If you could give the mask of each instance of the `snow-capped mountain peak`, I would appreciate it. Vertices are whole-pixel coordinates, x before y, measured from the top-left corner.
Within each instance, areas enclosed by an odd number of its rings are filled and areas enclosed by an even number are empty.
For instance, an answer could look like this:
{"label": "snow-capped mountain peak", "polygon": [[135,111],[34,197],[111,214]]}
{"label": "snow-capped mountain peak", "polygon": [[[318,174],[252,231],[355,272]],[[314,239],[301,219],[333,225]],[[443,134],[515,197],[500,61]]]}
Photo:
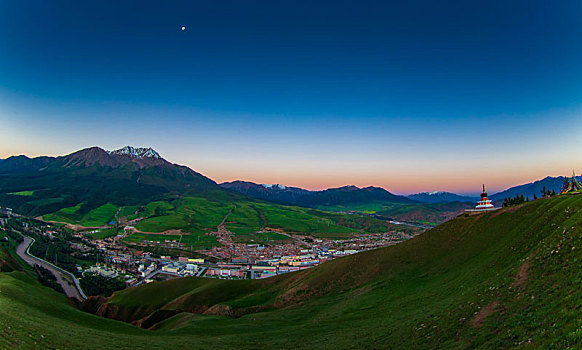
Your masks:
{"label": "snow-capped mountain peak", "polygon": [[141,159],[145,158],[162,159],[160,155],[152,148],[139,148],[130,146],[126,146],[120,149],[112,151],[107,151],[111,155],[127,155],[131,157],[141,158]]}
{"label": "snow-capped mountain peak", "polygon": [[260,184],[264,187],[266,188],[270,188],[281,189],[282,190],[286,188],[284,185],[276,184]]}
{"label": "snow-capped mountain peak", "polygon": [[478,199],[478,197],[459,195],[454,193],[443,191],[432,191],[430,192],[425,192],[409,195],[408,198],[421,202],[432,203],[441,203],[458,201],[461,202],[471,202]]}
{"label": "snow-capped mountain peak", "polygon": [[425,194],[430,195],[434,195],[443,194],[447,192],[439,191],[433,191],[431,192],[425,192]]}

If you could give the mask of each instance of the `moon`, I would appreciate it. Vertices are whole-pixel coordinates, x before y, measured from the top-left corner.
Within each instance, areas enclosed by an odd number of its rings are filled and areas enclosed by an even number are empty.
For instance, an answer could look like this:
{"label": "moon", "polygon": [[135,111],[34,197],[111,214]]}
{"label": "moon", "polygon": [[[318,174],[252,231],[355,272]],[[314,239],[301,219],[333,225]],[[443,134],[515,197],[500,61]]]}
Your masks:
{"label": "moon", "polygon": [[185,25],[184,27],[183,25],[181,28],[182,31],[185,31],[186,29]]}

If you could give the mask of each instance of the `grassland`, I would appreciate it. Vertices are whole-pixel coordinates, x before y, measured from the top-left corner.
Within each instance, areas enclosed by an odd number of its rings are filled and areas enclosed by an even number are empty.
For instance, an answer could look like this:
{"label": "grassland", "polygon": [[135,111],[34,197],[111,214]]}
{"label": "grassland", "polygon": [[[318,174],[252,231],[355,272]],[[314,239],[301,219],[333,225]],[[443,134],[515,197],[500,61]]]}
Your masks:
{"label": "grassland", "polygon": [[34,191],[21,191],[17,192],[7,193],[10,195],[23,196],[27,197],[32,196],[34,195]]}
{"label": "grassland", "polygon": [[218,244],[216,237],[202,234],[194,234],[174,235],[143,233],[138,232],[126,237],[124,240],[129,243],[135,243],[144,241],[161,242],[178,242],[186,244],[188,248],[195,250],[204,249],[209,249]]}
{"label": "grassland", "polygon": [[84,214],[82,209],[85,203],[80,203],[75,206],[64,208],[52,214],[43,215],[44,220],[70,223],[80,225],[86,227],[96,227],[107,226],[112,221],[116,220],[115,216],[120,207],[113,204],[109,203],[100,206]]}
{"label": "grassland", "polygon": [[[346,215],[309,208],[279,205],[257,201],[253,201],[219,190],[202,197],[166,195],[157,200],[138,205],[123,206],[107,203],[97,206],[92,203],[82,202],[43,216],[44,220],[74,224],[83,227],[110,227],[92,235],[96,238],[105,238],[116,234],[113,222],[123,224],[131,220],[139,219],[135,227],[140,232],[125,240],[134,243],[144,240],[157,241],[174,240],[179,242],[182,233],[182,241],[194,246],[203,247],[216,244],[216,240],[208,238],[205,234],[216,231],[223,220],[227,229],[237,235],[234,239],[239,242],[262,243],[285,240],[286,236],[274,233],[259,233],[265,231],[307,235],[323,238],[334,239],[348,238],[361,233],[385,232],[395,228],[384,221],[360,215]],[[62,203],[67,198],[59,197],[53,199]],[[171,234],[161,236],[149,234]],[[50,198],[41,201],[54,200]]]}
{"label": "grassland", "polygon": [[[389,224],[379,220],[358,215],[350,215],[336,214],[313,209],[242,200],[226,202],[219,198],[215,201],[206,198],[192,197],[181,197],[166,200],[151,202],[140,208],[134,207],[128,209],[124,207],[119,210],[118,217],[125,215],[143,218],[135,227],[140,231],[150,233],[164,233],[177,234],[174,230],[196,237],[210,232],[214,232],[223,221],[227,229],[239,236],[235,239],[242,242],[262,242],[285,239],[283,235],[272,235],[268,237],[263,234],[255,233],[270,229],[291,234],[307,234],[317,237],[322,237],[336,239],[350,237],[361,232],[385,232],[392,228]],[[136,242],[141,239],[148,239],[149,235],[135,235],[127,241]],[[203,244],[213,243],[207,239]]]}
{"label": "grassland", "polygon": [[235,241],[243,243],[256,243],[260,244],[271,243],[277,241],[282,242],[290,239],[289,237],[275,232],[270,232],[266,231],[266,232],[260,231],[262,232],[255,232],[246,234],[242,233],[237,233],[234,238]]}
{"label": "grassland", "polygon": [[110,237],[116,236],[118,233],[122,232],[122,230],[117,228],[108,228],[106,229],[101,229],[94,233],[89,234],[94,238],[92,239],[104,239]]}
{"label": "grassland", "polygon": [[472,207],[472,204],[458,202],[442,203],[416,203],[408,204],[385,202],[369,202],[371,203],[355,204],[344,206],[340,205],[330,206],[320,206],[319,209],[333,212],[354,211],[364,214],[373,214],[398,220],[432,225],[436,225],[444,222],[456,216],[466,209]]}
{"label": "grassland", "polygon": [[308,270],[263,280],[232,281],[196,278],[177,279],[118,292],[104,307],[111,317],[129,320],[141,318],[156,310],[162,310],[148,322],[156,331],[141,329],[120,322],[93,316],[72,308],[62,296],[40,285],[21,272],[0,273],[0,329],[4,332],[0,340],[0,347],[45,348],[161,348],[176,347],[199,348],[315,348],[461,348],[578,348],[582,343],[582,321],[579,310],[582,306],[580,260],[582,256],[582,196],[568,196],[530,202],[521,206],[481,215],[459,217],[405,243],[338,259]]}

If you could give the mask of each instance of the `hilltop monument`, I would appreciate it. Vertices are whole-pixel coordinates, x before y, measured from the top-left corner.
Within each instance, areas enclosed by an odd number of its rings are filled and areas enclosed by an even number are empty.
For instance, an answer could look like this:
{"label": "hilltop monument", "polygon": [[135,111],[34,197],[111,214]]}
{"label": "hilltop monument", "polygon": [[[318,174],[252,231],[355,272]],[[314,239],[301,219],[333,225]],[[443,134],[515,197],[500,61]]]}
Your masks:
{"label": "hilltop monument", "polygon": [[483,191],[481,194],[481,198],[477,205],[474,209],[481,210],[488,210],[495,209],[490,199],[488,199],[488,195],[486,192],[485,186],[483,183]]}
{"label": "hilltop monument", "polygon": [[565,179],[564,183],[560,192],[560,194],[582,193],[582,185],[575,175],[575,174],[574,170],[571,178],[565,177]]}
{"label": "hilltop monument", "polygon": [[483,183],[483,191],[480,196],[482,196],[481,197],[474,209],[466,209],[465,212],[470,213],[477,213],[499,209],[494,206],[489,198],[485,188],[485,185]]}

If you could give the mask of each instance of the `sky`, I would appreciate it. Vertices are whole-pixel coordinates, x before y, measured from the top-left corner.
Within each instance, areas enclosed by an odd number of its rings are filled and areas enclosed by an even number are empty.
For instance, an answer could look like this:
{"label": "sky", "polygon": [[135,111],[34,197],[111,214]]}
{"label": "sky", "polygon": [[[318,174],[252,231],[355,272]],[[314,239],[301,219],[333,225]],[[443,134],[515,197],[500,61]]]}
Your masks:
{"label": "sky", "polygon": [[218,182],[240,180],[317,189],[346,185],[381,186],[399,195],[440,189],[464,194],[478,193],[483,182],[490,193],[551,175],[582,173],[582,28],[579,24],[581,1],[446,1],[239,1],[70,1],[0,0],[0,159],[15,155],[63,155],[94,145],[110,150],[128,145],[154,148],[169,161],[186,165]]}

